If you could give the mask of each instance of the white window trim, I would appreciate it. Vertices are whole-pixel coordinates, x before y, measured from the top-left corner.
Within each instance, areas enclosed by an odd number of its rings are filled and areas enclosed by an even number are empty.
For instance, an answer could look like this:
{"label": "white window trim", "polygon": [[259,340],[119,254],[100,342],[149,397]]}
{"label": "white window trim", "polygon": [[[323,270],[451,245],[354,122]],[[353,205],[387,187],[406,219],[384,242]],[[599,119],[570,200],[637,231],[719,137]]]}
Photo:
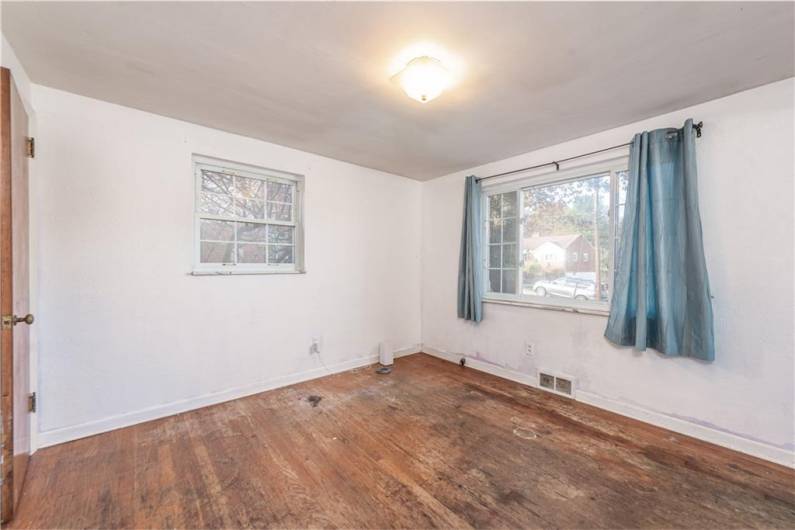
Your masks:
{"label": "white window trim", "polygon": [[[190,274],[196,276],[271,274],[305,274],[304,253],[303,202],[304,188],[304,176],[297,174],[250,165],[194,154],[192,158],[192,176],[194,184],[194,205],[193,210],[194,228],[193,268]],[[201,253],[200,219],[213,219],[225,221],[235,221],[258,224],[290,226],[295,226],[293,245],[294,264],[219,264],[201,263],[200,258]],[[241,176],[266,181],[287,183],[293,185],[292,221],[283,221],[251,219],[241,219],[198,212],[201,193],[201,173],[203,169],[232,176]],[[269,201],[264,201],[267,212],[267,203],[280,201]]]}
{"label": "white window trim", "polygon": [[[489,293],[488,262],[488,200],[491,195],[520,190],[526,187],[560,183],[572,180],[576,180],[611,172],[610,192],[611,202],[609,215],[611,216],[609,239],[611,243],[609,255],[609,271],[614,271],[615,223],[611,221],[617,206],[618,190],[616,185],[617,179],[613,178],[615,172],[627,170],[629,161],[628,153],[619,156],[558,171],[554,170],[511,177],[510,179],[484,185],[481,202],[481,209],[483,221],[481,241],[485,242],[482,251],[484,302],[491,303],[605,316],[609,315],[610,299],[604,302],[546,298],[522,294],[522,264],[518,265],[517,294]],[[607,280],[609,296],[613,295],[613,279],[610,273]],[[518,201],[518,226],[521,227],[522,200]],[[518,236],[517,256],[521,256],[521,230]]]}

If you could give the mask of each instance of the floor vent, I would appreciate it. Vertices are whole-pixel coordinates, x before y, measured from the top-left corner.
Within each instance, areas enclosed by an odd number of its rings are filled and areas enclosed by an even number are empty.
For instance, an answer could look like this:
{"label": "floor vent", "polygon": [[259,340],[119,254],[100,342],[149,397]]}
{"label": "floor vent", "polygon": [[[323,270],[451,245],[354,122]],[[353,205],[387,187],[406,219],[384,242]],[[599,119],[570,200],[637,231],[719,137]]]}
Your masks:
{"label": "floor vent", "polygon": [[556,375],[546,371],[539,371],[539,387],[552,392],[570,397],[573,397],[574,391],[574,379],[568,376]]}
{"label": "floor vent", "polygon": [[545,373],[539,373],[539,385],[543,388],[554,390],[555,386],[555,378],[553,375]]}
{"label": "floor vent", "polygon": [[560,377],[555,377],[555,390],[560,393],[570,396],[572,395],[572,384],[571,380]]}

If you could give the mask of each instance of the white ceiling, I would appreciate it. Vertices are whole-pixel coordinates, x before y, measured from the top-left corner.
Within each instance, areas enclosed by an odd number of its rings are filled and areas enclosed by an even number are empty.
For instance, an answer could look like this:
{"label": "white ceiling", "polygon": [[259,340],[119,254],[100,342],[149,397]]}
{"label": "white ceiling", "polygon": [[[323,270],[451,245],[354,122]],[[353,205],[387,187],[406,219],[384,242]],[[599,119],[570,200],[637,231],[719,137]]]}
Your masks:
{"label": "white ceiling", "polygon": [[[422,180],[468,168],[793,76],[793,3],[236,3],[68,2],[20,3],[2,2],[2,29],[34,82]],[[409,99],[388,78],[387,68],[403,47],[429,39],[459,56],[466,66],[465,77],[456,88],[425,106]]]}

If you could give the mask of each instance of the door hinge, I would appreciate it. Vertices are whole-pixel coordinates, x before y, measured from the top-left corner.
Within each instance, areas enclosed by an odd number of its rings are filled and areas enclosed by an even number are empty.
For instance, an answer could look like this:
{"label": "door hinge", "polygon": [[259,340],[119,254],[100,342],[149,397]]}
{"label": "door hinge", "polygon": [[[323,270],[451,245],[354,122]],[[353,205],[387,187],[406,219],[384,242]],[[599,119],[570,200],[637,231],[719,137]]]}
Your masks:
{"label": "door hinge", "polygon": [[35,158],[35,138],[33,137],[27,137],[26,140],[26,153],[27,157],[31,158]]}
{"label": "door hinge", "polygon": [[37,394],[38,393],[34,392],[29,395],[28,402],[28,409],[30,413],[35,413],[37,410]]}

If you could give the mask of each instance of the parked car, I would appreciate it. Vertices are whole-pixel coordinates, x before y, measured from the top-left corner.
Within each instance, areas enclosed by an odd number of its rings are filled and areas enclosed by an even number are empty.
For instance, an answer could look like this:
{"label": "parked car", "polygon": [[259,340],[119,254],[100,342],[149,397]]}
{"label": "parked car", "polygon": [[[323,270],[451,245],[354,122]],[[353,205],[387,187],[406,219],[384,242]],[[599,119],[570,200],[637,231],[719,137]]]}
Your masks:
{"label": "parked car", "polygon": [[[595,291],[595,282],[591,280],[579,278],[563,276],[554,280],[539,280],[532,285],[532,292],[538,296],[554,296],[574,299],[577,300],[596,300]],[[606,293],[606,289],[604,285],[602,287],[602,298]]]}

